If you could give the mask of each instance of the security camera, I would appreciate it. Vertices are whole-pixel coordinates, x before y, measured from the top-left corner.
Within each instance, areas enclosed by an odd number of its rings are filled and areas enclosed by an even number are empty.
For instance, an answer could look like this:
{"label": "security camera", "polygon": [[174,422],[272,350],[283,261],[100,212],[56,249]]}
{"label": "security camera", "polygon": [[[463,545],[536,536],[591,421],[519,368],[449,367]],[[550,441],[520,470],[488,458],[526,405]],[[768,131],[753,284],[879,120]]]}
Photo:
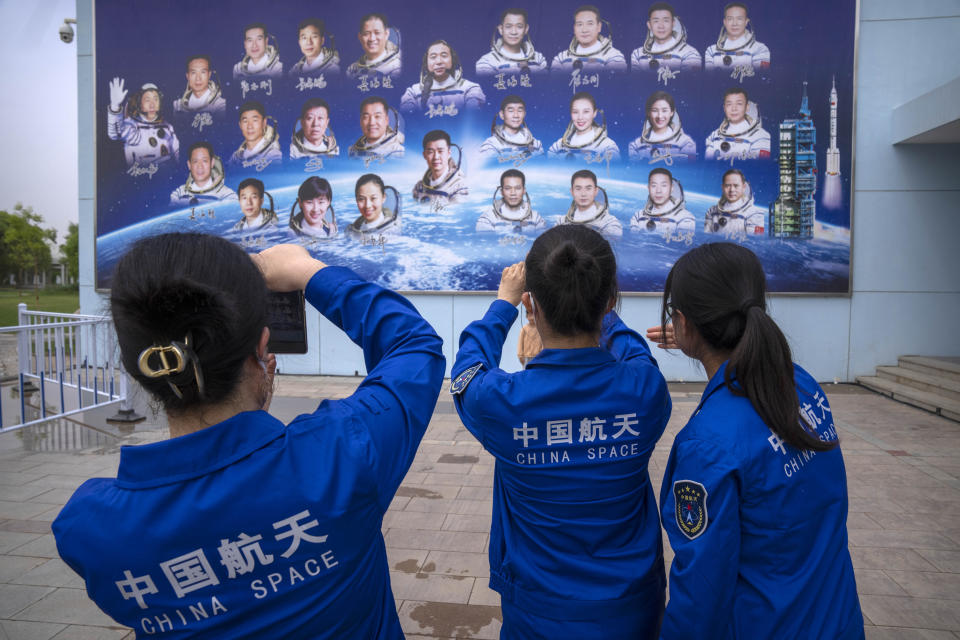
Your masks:
{"label": "security camera", "polygon": [[62,42],[69,44],[73,41],[75,33],[71,23],[76,24],[76,19],[64,19],[64,24],[59,27],[59,36]]}

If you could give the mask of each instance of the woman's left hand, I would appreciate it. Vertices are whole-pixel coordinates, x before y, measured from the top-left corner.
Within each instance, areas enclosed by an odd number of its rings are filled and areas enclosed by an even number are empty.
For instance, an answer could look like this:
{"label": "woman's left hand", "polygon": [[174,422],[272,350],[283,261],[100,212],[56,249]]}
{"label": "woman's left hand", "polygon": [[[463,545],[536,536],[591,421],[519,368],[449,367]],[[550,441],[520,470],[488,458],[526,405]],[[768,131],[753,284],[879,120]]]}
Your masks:
{"label": "woman's left hand", "polygon": [[505,268],[502,273],[500,284],[498,290],[498,299],[503,300],[514,306],[520,304],[525,285],[525,262],[519,262]]}

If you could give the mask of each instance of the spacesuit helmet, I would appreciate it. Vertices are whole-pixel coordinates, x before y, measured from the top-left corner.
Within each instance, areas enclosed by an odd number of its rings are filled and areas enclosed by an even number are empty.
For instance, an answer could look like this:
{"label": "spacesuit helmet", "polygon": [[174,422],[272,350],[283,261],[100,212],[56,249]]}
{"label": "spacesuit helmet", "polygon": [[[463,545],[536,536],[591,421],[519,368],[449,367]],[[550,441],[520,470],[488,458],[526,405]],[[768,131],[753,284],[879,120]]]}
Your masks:
{"label": "spacesuit helmet", "polygon": [[[326,30],[325,22],[317,18],[305,18],[298,23],[297,32],[298,40],[302,55],[299,63],[306,64],[308,57],[315,58],[319,56],[324,56],[324,63],[336,54],[335,36]],[[317,38],[313,37],[313,32],[317,33]]]}
{"label": "spacesuit helmet", "polygon": [[500,182],[493,195],[492,207],[495,215],[502,218],[503,205],[515,209],[522,206],[524,213],[523,220],[532,216],[532,204],[529,194],[525,188],[525,175],[517,169],[508,169],[501,174]]}
{"label": "spacesuit helmet", "polygon": [[[723,66],[730,66],[733,61],[733,57],[727,54],[748,48],[757,41],[748,14],[746,4],[739,2],[731,2],[725,6],[723,24],[716,43],[716,52],[726,54],[722,59]],[[736,40],[744,35],[748,35],[744,43],[736,47],[728,48],[726,44],[728,39]]]}
{"label": "spacesuit helmet", "polygon": [[669,93],[664,91],[655,91],[648,98],[644,107],[644,124],[641,137],[644,142],[651,142],[650,137],[656,131],[666,128],[674,132],[674,136],[678,137],[682,132],[682,127],[673,96]]}
{"label": "spacesuit helmet", "polygon": [[[613,47],[612,30],[610,22],[602,18],[599,9],[592,5],[582,5],[574,11],[574,35],[571,41],[567,52],[574,60],[573,64],[574,68],[579,69],[583,67],[583,59],[605,54]],[[583,44],[583,40],[593,40],[591,44],[586,46],[591,46],[597,42],[601,43],[601,50],[587,54],[581,54],[577,52],[577,46]]]}
{"label": "spacesuit helmet", "polygon": [[359,177],[355,186],[355,196],[360,216],[350,226],[357,230],[366,222],[371,222],[377,219],[381,213],[386,220],[381,227],[392,223],[400,216],[402,203],[399,192],[393,187],[385,184],[380,176],[373,174],[365,174]]}
{"label": "spacesuit helmet", "polygon": [[[136,119],[143,121],[145,112],[154,112],[154,118],[148,122],[159,122],[163,120],[161,111],[163,102],[163,95],[156,84],[148,82],[143,84],[139,90],[133,94],[127,102],[127,116]],[[148,101],[144,105],[144,99]]]}
{"label": "spacesuit helmet", "polygon": [[389,105],[386,99],[381,96],[368,96],[360,103],[361,127],[362,136],[358,139],[357,144],[360,148],[365,148],[372,142],[376,142],[378,146],[393,138],[397,133],[403,133],[404,125],[403,119],[397,110]]}
{"label": "spacesuit helmet", "polygon": [[[520,8],[508,8],[501,13],[500,20],[491,37],[490,49],[495,58],[508,60],[517,63],[521,70],[526,71],[530,63],[534,60],[536,53],[529,34],[529,23],[527,10]],[[518,58],[514,55],[505,56],[503,50],[504,45],[519,46],[522,57]]]}
{"label": "spacesuit helmet", "polygon": [[[581,169],[571,175],[571,194],[573,198],[565,217],[567,223],[581,223],[590,222],[599,218],[609,211],[608,199],[605,189],[598,184],[596,174],[586,169]],[[578,208],[588,208],[595,204],[597,211],[596,215],[589,221],[575,221],[574,216]]]}
{"label": "spacesuit helmet", "polygon": [[673,177],[670,171],[662,167],[657,167],[648,174],[648,197],[643,212],[643,217],[648,218],[646,228],[653,231],[656,227],[656,223],[652,218],[657,218],[674,214],[685,207],[685,198],[681,183]]}
{"label": "spacesuit helmet", "polygon": [[198,54],[188,57],[186,67],[186,76],[187,82],[184,90],[179,100],[182,106],[186,107],[192,94],[196,92],[201,95],[209,88],[210,94],[204,106],[210,105],[220,98],[222,92],[217,72],[212,68],[209,56],[205,54]]}
{"label": "spacesuit helmet", "polygon": [[[264,69],[268,69],[274,65],[279,56],[279,50],[276,37],[269,33],[267,26],[261,22],[255,22],[247,25],[243,28],[244,46],[245,54],[240,63],[241,68],[245,70],[254,59],[260,60],[264,56],[269,57]],[[261,31],[259,35],[252,32]]]}
{"label": "spacesuit helmet", "polygon": [[420,77],[421,99],[421,107],[425,109],[432,91],[433,80],[440,76],[453,77],[455,85],[462,80],[462,66],[455,50],[443,38],[430,43],[427,48],[422,61]]}
{"label": "spacesuit helmet", "polygon": [[[298,196],[291,207],[289,219],[289,227],[299,232],[305,224],[312,226],[309,217],[319,217],[322,225],[327,226],[327,218],[330,217],[332,225],[336,226],[336,216],[333,205],[332,196],[332,188],[326,179],[315,176],[309,176],[301,185],[298,190]],[[315,207],[315,203],[321,205],[326,202],[326,208]]]}
{"label": "spacesuit helmet", "polygon": [[330,127],[330,108],[328,103],[321,98],[314,97],[308,99],[302,106],[300,115],[295,123],[292,144],[299,145],[303,140],[312,144],[319,144],[325,139],[334,139],[333,133]]}
{"label": "spacesuit helmet", "polygon": [[[587,147],[608,136],[604,110],[597,108],[596,101],[589,92],[579,92],[574,94],[570,101],[571,119],[561,140],[562,148],[575,150]],[[583,119],[589,116],[589,113],[582,112],[576,115],[575,110],[577,102],[588,101],[592,107],[592,124],[582,129],[586,131],[591,127],[596,130],[594,136],[586,142],[580,145],[572,145],[572,138],[581,131],[577,122],[578,115],[581,120],[579,124],[583,125]],[[596,123],[599,117],[600,124]]]}
{"label": "spacesuit helmet", "polygon": [[[671,5],[665,2],[655,2],[648,10],[648,29],[642,50],[646,54],[654,54],[653,48],[658,38],[665,29],[669,28],[669,37],[673,37],[676,41],[668,48],[656,51],[656,54],[664,54],[683,47],[687,41],[687,34],[684,26]],[[649,61],[649,68],[656,70],[660,64],[655,58]],[[669,11],[670,20],[667,24],[665,15]]]}

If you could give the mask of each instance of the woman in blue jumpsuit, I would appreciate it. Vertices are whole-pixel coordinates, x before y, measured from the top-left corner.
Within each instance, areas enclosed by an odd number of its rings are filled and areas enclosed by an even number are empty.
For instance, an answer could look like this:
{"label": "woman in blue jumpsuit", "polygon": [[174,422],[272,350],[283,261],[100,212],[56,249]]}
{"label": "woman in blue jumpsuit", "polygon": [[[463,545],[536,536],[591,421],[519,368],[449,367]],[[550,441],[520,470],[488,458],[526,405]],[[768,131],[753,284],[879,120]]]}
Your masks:
{"label": "woman in blue jumpsuit", "polygon": [[[380,522],[410,464],[430,418],[445,370],[440,339],[407,301],[343,268],[323,265],[299,246],[278,245],[250,259],[240,248],[222,239],[196,234],[170,234],[142,240],[117,264],[110,301],[125,368],[164,406],[172,438],[150,444],[122,447],[117,478],[92,478],[78,489],[53,524],[59,554],[84,579],[89,597],[117,622],[135,628],[138,637],[233,639],[403,639],[391,589]],[[349,398],[322,401],[316,410],[284,424],[267,413],[276,359],[268,352],[267,287],[279,291],[304,290],[307,300],[363,349],[368,375]]]}
{"label": "woman in blue jumpsuit", "polygon": [[662,325],[648,330],[648,337],[666,347],[676,347],[701,362],[710,378],[695,413],[675,439],[661,488],[662,521],[675,554],[670,573],[670,596],[660,637],[665,638],[850,640],[864,638],[864,627],[847,540],[847,484],[836,429],[824,391],[807,372],[793,363],[784,335],[766,312],[764,271],[757,257],[745,247],[729,243],[709,243],[689,251],[674,264],[665,283]]}
{"label": "woman in blue jumpsuit", "polygon": [[[503,618],[501,638],[633,639],[655,637],[663,611],[665,579],[659,518],[648,472],[649,458],[670,417],[671,405],[666,383],[643,338],[626,326],[612,310],[618,300],[615,258],[608,242],[597,232],[583,225],[562,225],[538,236],[524,262],[505,268],[497,298],[482,318],[465,328],[452,372],[451,390],[462,422],[496,459],[489,555],[491,588],[500,593]],[[507,373],[498,367],[503,345],[521,300],[534,320],[545,348],[521,372]]]}

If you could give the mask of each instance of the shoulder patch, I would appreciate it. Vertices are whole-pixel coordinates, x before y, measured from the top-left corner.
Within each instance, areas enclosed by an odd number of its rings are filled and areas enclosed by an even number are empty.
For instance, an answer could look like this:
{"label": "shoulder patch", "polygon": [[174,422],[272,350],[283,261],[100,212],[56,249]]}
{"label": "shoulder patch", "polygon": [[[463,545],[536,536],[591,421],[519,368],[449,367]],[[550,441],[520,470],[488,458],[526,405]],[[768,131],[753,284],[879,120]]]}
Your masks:
{"label": "shoulder patch", "polygon": [[675,502],[675,516],[677,527],[687,538],[693,540],[702,534],[708,526],[708,516],[706,503],[707,491],[701,483],[689,480],[678,480],[673,483],[673,491]]}
{"label": "shoulder patch", "polygon": [[450,394],[457,395],[464,391],[472,379],[482,367],[483,363],[478,363],[463,371],[450,385]]}

